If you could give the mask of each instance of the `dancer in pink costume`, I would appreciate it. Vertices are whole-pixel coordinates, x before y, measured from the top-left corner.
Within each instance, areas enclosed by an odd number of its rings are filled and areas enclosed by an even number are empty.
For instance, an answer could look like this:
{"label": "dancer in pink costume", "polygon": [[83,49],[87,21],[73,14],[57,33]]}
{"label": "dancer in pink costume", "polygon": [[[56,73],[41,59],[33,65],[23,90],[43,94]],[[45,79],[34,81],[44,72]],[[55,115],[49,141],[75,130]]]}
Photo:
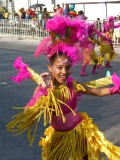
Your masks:
{"label": "dancer in pink costume", "polygon": [[111,15],[108,19],[108,21],[104,23],[104,31],[102,32],[97,31],[96,33],[97,33],[100,38],[100,56],[103,61],[103,65],[104,65],[104,61],[107,60],[105,64],[105,66],[111,68],[112,66],[110,64],[111,62],[115,57],[117,55],[114,49],[113,44],[113,40],[112,40],[113,38],[114,28],[118,28],[120,27],[120,23],[119,25],[114,25],[114,17],[112,16]]}
{"label": "dancer in pink costume", "polygon": [[[42,54],[46,55],[49,62],[48,67],[49,72],[42,73],[40,76],[36,73],[26,64],[22,62],[22,58],[20,57],[15,60],[14,67],[20,71],[17,76],[12,78],[12,79],[18,83],[25,79],[31,78],[33,81],[37,82],[38,85],[31,99],[27,104],[23,111],[17,115],[15,115],[12,121],[7,125],[7,129],[10,131],[16,132],[20,134],[27,131],[29,143],[32,144],[36,134],[38,124],[42,115],[44,115],[44,125],[49,124],[51,125],[44,132],[45,136],[40,138],[39,144],[42,148],[42,160],[97,160],[106,159],[103,157],[100,158],[100,154],[104,153],[109,160],[120,160],[120,148],[114,145],[105,138],[104,135],[92,121],[86,113],[78,112],[77,101],[82,94],[98,96],[104,96],[116,94],[120,94],[120,79],[115,73],[111,76],[103,78],[84,84],[78,82],[70,77],[72,66],[79,62],[81,58],[80,52],[78,52],[78,47],[76,44],[78,41],[81,32],[81,41],[84,33],[86,36],[86,28],[84,22],[78,21],[77,20],[73,21],[69,19],[64,19],[64,17],[55,18],[48,20],[46,25],[49,32],[51,32],[51,38],[49,37],[43,40],[38,46],[35,52],[35,58]],[[68,26],[74,33],[74,37],[69,35]],[[56,28],[56,20],[62,22]],[[114,86],[110,88],[105,86],[109,85],[114,83]],[[74,38],[74,44],[69,42],[72,37],[72,43]],[[44,42],[46,42],[46,49],[45,47]],[[61,33],[61,26],[63,27]],[[64,23],[64,26],[60,25]]]}
{"label": "dancer in pink costume", "polygon": [[95,45],[98,44],[99,44],[99,42],[96,38],[95,35],[96,37],[96,29],[94,24],[92,23],[93,24],[88,24],[87,30],[88,32],[88,36],[86,40],[82,42],[85,44],[82,44],[82,46],[84,54],[84,60],[80,74],[82,76],[87,76],[87,74],[85,72],[87,66],[91,64],[93,64],[92,73],[95,74],[97,73],[96,70],[98,64],[100,64],[99,59],[99,58],[96,53],[95,50]]}

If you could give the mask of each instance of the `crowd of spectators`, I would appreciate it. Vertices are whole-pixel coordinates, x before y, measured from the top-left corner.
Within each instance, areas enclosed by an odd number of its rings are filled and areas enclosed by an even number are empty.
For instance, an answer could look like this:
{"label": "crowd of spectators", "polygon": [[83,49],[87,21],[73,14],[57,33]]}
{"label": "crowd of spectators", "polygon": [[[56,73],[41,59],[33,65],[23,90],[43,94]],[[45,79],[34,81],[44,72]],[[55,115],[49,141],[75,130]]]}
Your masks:
{"label": "crowd of spectators", "polygon": [[[60,15],[69,16],[72,18],[77,17],[75,16],[79,16],[81,19],[85,20],[89,17],[86,17],[83,11],[81,10],[77,12],[75,10],[75,4],[65,4],[64,8],[63,6],[62,8],[59,3],[58,5],[57,3],[56,7],[53,8],[53,11],[49,12],[47,11],[47,7],[42,7],[42,6],[38,8],[27,8],[29,9],[21,8],[17,11],[19,12],[14,11],[13,14],[13,18],[17,18],[16,17],[20,19],[31,19],[33,18],[37,20],[43,19],[47,19],[57,15],[60,16]],[[0,19],[9,19],[10,14],[7,9],[4,8],[6,7],[2,8],[2,10],[0,10]],[[116,20],[120,20],[120,16],[116,16],[115,18]],[[99,18],[98,21],[99,23]]]}
{"label": "crowd of spectators", "polygon": [[2,9],[1,7],[0,14],[0,19],[8,19],[9,17],[9,13],[7,9],[6,10],[4,6]]}
{"label": "crowd of spectators", "polygon": [[[32,30],[35,30],[36,26],[38,26],[38,22],[40,27],[44,30],[45,30],[45,27],[47,19],[51,18],[57,15],[58,16],[65,15],[63,16],[68,16],[72,18],[76,18],[74,17],[79,16],[80,20],[86,20],[89,18],[84,14],[85,13],[81,10],[77,12],[75,9],[75,4],[70,4],[72,5],[67,4],[66,3],[64,7],[59,6],[61,5],[59,4],[57,4],[56,7],[54,7],[52,12],[48,12],[47,7],[42,7],[42,6],[38,8],[27,8],[29,9],[21,8],[17,11],[19,12],[14,11],[13,14],[13,19],[21,20],[22,19],[32,20],[31,22]],[[0,9],[0,19],[9,19],[9,15],[10,15],[8,11],[4,7],[1,11]],[[100,18],[97,18],[96,22],[96,26],[99,31],[102,31],[102,24]],[[119,20],[120,22],[120,16],[116,16],[115,18],[117,22]]]}
{"label": "crowd of spectators", "polygon": [[[83,11],[79,11],[78,14],[74,9],[74,7],[69,5],[70,4],[65,4],[65,7],[64,8],[62,7],[58,4],[57,3],[56,7],[54,7],[52,12],[51,13],[47,11],[47,7],[31,8],[26,9],[24,8],[20,8],[17,13],[15,10],[13,13],[13,18],[17,18],[16,17],[20,19],[33,19],[31,18],[42,19],[47,18],[47,19],[57,15],[74,16],[72,15],[76,16],[81,14],[85,14],[84,13]],[[0,19],[9,19],[9,15],[10,15],[8,11],[8,9],[7,11],[4,7],[1,11],[0,9]]]}
{"label": "crowd of spectators", "polygon": [[[42,7],[42,6],[38,8],[27,8],[29,9],[21,8],[17,11],[19,12],[14,11],[13,14],[13,19],[20,19],[18,20],[23,19],[32,20],[31,24],[32,26],[32,31],[34,27],[35,28],[36,25],[37,27],[37,23],[38,22],[40,27],[44,30],[45,28],[45,26],[47,19],[51,18],[57,15],[58,16],[64,15],[65,16],[71,16],[69,17],[73,18],[77,16],[81,16],[81,19],[87,19],[87,17],[85,16],[83,11],[79,11],[78,14],[75,10],[75,5],[71,5],[71,6],[68,4],[65,5],[65,7],[61,7],[58,3],[56,6],[57,7],[54,7],[52,12],[48,12],[47,7]],[[0,19],[9,19],[9,12],[4,8],[0,13]],[[37,20],[37,22],[35,21]]]}

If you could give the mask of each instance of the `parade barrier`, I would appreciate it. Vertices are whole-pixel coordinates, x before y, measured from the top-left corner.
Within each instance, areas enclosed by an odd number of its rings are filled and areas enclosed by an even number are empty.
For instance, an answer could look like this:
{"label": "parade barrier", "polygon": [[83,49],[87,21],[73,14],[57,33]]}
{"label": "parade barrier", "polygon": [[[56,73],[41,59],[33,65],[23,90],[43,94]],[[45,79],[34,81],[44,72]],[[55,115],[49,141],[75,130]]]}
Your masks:
{"label": "parade barrier", "polygon": [[[20,19],[0,19],[0,37],[15,37],[19,39],[27,38],[31,38],[40,39],[40,40],[49,35],[49,32],[45,30],[45,26],[46,20],[36,20]],[[120,28],[118,28],[114,30],[113,39],[113,44],[120,44]],[[96,27],[100,30],[103,30],[103,21],[100,21],[100,22],[100,27],[97,22],[97,21],[90,20],[87,22],[91,23],[95,23],[98,24],[97,25]]]}
{"label": "parade barrier", "polygon": [[[1,19],[0,22],[0,36],[3,37],[3,36],[16,37],[20,39],[25,38],[34,38],[41,39],[49,35],[49,32],[47,31],[42,27],[41,26],[43,22],[38,20],[27,20],[11,19],[12,20],[6,19]],[[44,24],[45,26],[45,23]]]}

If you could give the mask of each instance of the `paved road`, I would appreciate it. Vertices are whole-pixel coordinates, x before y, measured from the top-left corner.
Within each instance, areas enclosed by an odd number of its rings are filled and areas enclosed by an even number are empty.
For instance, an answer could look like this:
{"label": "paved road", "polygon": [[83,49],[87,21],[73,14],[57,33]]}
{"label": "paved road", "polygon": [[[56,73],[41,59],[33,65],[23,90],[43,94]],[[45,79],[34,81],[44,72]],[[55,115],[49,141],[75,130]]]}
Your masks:
{"label": "paved road", "polygon": [[[39,73],[47,70],[46,65],[46,60],[44,56],[37,59],[33,58],[33,53],[35,49],[39,42],[39,41],[28,40],[28,41],[24,40],[0,38],[0,96],[0,100],[1,104],[0,109],[0,160],[40,160],[40,156],[41,150],[38,146],[39,137],[43,135],[44,128],[41,121],[35,140],[31,148],[29,145],[26,134],[21,135],[15,138],[11,133],[7,132],[5,126],[11,118],[11,117],[18,112],[12,109],[13,106],[23,106],[27,103],[31,96],[36,86],[36,84],[29,80],[24,82],[20,85],[13,83],[10,79],[10,77],[16,74],[16,73],[12,66],[14,59],[18,56],[22,56],[24,62],[28,63],[30,67],[31,67]],[[120,146],[120,96],[118,95],[103,97],[99,97],[87,96],[84,95],[79,103],[79,111],[84,111],[88,113],[90,117],[93,117],[94,121],[105,134],[106,137],[115,144]],[[87,73],[90,74],[86,77],[80,77],[79,75],[80,65],[77,65],[73,70],[72,74],[77,81],[84,82],[100,78],[105,76],[107,69],[99,71],[97,75],[91,75],[91,66],[87,68]],[[111,74],[115,72],[120,76],[120,54],[119,54],[112,64],[114,66],[110,70]],[[120,53],[120,47],[115,50]]]}

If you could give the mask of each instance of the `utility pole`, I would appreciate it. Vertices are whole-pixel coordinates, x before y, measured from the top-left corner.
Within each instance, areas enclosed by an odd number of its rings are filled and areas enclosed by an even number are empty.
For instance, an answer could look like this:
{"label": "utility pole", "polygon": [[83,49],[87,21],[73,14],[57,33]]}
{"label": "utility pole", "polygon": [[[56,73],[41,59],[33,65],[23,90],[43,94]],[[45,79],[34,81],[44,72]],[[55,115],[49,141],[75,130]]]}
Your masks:
{"label": "utility pole", "polygon": [[0,10],[1,8],[2,7],[6,7],[6,3],[5,0],[0,0]]}
{"label": "utility pole", "polygon": [[31,5],[31,0],[28,0],[28,9]]}
{"label": "utility pole", "polygon": [[5,6],[6,10],[8,10],[8,0],[6,0],[5,4],[6,8]]}
{"label": "utility pole", "polygon": [[29,9],[29,5],[30,1],[28,0],[28,7]]}
{"label": "utility pole", "polygon": [[14,4],[14,0],[8,0],[8,10],[10,15],[9,16],[10,19],[13,19],[13,14]]}
{"label": "utility pole", "polygon": [[39,17],[38,8],[38,0],[37,1],[37,19]]}

